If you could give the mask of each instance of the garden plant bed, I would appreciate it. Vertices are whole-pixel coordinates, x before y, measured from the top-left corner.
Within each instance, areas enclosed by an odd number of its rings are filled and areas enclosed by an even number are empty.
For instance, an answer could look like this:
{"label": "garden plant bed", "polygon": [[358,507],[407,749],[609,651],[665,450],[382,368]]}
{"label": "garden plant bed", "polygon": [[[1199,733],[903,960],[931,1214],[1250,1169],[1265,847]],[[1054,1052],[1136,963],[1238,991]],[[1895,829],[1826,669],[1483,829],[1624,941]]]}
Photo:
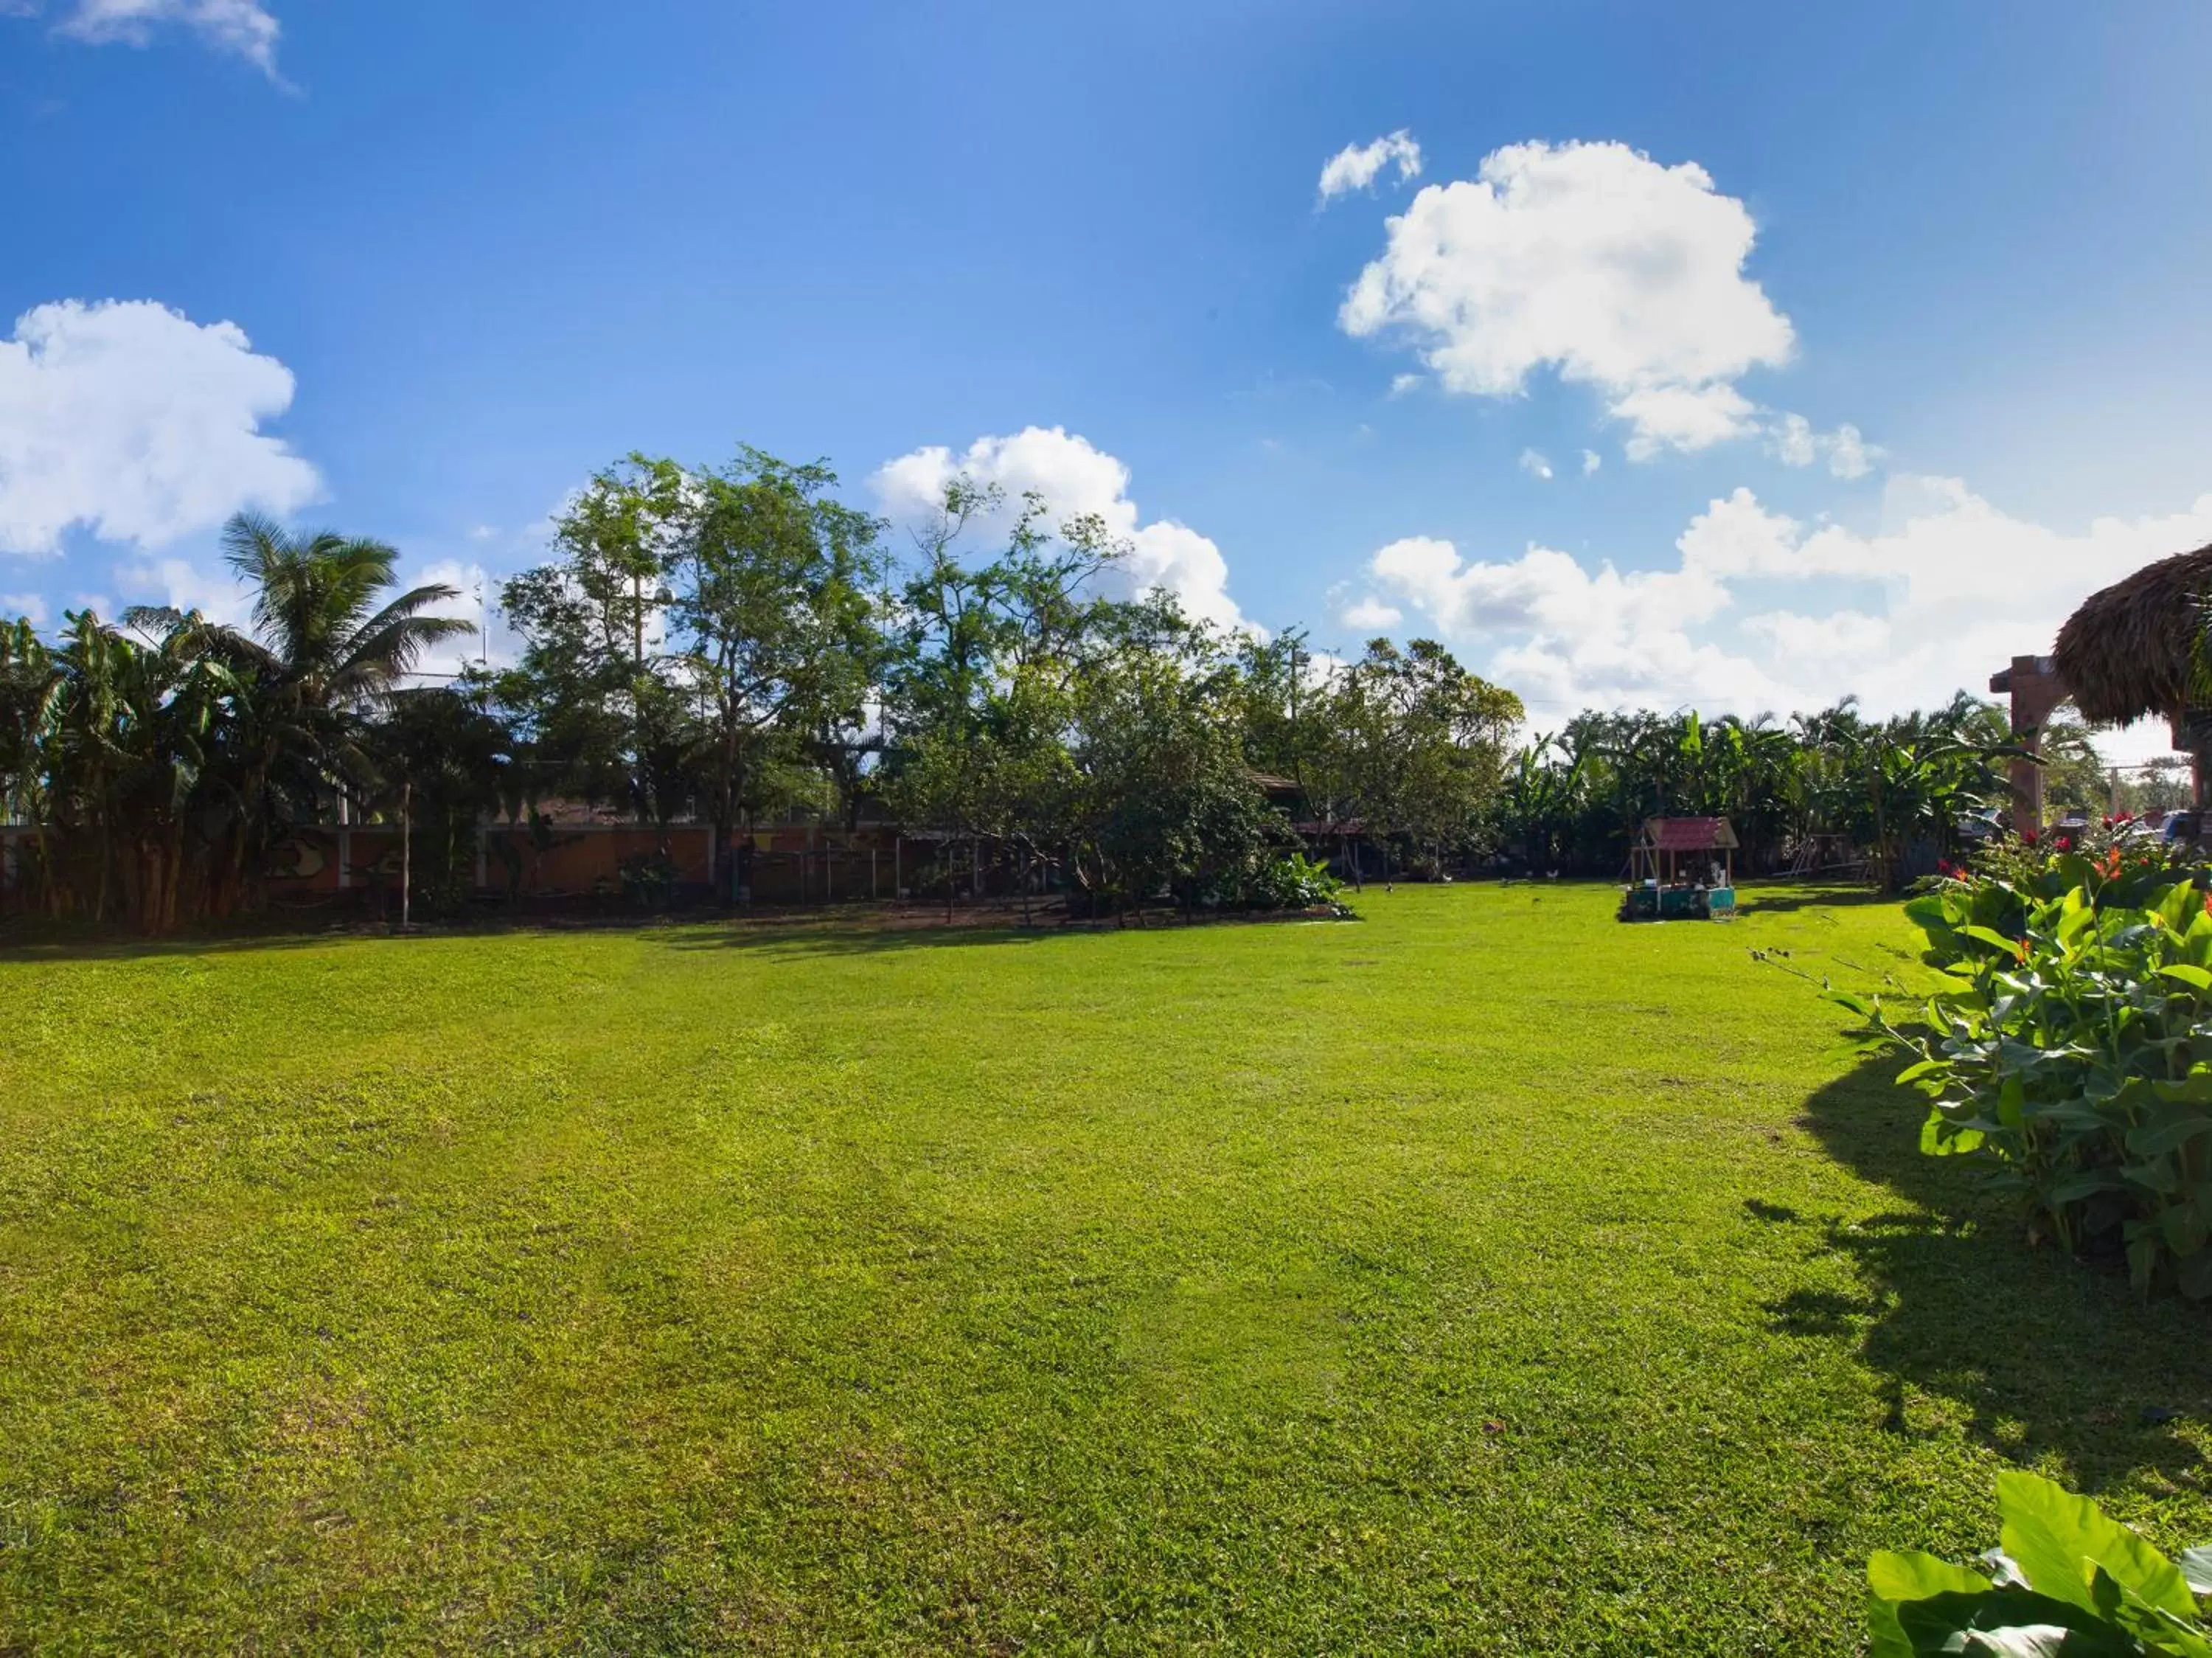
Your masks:
{"label": "garden plant bed", "polygon": [[1618,928],[1609,884],[1370,887],[1356,927],[1018,927],[838,918],[13,950],[0,974],[0,1649],[1231,1650],[1845,1654],[1858,1649],[1864,1559],[1882,1546],[1970,1558],[1994,1533],[1993,1472],[2019,1462],[2066,1481],[2170,1549],[2202,1539],[2212,1400],[2208,1315],[2024,1245],[2012,1210],[1975,1196],[1969,1168],[1916,1152],[1924,1103],[1841,1048],[1841,1011],[1752,951],[1850,985],[1918,971],[1898,906],[1852,894],[1747,889],[1735,928]]}

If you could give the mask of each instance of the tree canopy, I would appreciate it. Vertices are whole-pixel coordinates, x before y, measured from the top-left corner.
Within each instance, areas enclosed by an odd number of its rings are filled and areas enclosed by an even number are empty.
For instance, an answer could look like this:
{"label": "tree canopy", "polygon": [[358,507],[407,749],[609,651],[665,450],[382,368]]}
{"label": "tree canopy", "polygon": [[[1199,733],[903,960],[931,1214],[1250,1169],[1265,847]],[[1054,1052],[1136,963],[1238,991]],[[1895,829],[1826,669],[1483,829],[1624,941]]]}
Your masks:
{"label": "tree canopy", "polygon": [[[520,645],[509,663],[425,677],[429,655],[471,631],[441,609],[459,595],[435,583],[400,590],[393,547],[331,532],[305,534],[242,514],[222,537],[252,619],[237,629],[173,609],[71,614],[51,638],[21,620],[0,631],[0,801],[31,835],[19,887],[45,909],[162,928],[259,904],[274,850],[301,829],[415,810],[418,881],[466,888],[472,826],[559,799],[650,823],[702,822],[728,844],[758,823],[797,818],[853,825],[866,808],[930,842],[948,902],[960,856],[1016,870],[1023,893],[1049,885],[1088,907],[1243,902],[1303,849],[1394,875],[1510,865],[1613,875],[1639,820],[1665,813],[1729,815],[1753,868],[1814,837],[1834,837],[1893,864],[1906,846],[1948,843],[1960,814],[2001,796],[2009,741],[1996,709],[1963,695],[1936,711],[1874,720],[1847,701],[1787,720],[1595,710],[1530,738],[1518,698],[1469,671],[1435,639],[1373,640],[1348,659],[1317,649],[1304,631],[1222,630],[1131,579],[1129,551],[1103,522],[957,478],[907,537],[840,497],[834,472],[745,448],[719,466],[634,454],[591,478],[553,523],[544,558],[502,583],[498,602]],[[2106,789],[2083,729],[2060,719],[2046,741],[2053,799],[2064,804]]]}

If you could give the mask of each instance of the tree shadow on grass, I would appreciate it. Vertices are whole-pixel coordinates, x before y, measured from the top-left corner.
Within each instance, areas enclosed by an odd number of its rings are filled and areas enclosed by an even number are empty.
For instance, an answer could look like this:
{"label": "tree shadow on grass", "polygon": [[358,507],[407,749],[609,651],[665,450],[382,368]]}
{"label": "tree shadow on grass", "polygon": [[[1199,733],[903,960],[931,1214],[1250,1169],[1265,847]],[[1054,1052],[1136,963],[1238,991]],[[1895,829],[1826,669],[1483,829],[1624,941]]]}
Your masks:
{"label": "tree shadow on grass", "polygon": [[675,951],[732,950],[788,956],[812,956],[886,954],[922,949],[1035,944],[1054,937],[1070,936],[1070,929],[943,923],[887,926],[860,920],[818,919],[802,922],[744,922],[693,927],[669,935],[665,946]]}
{"label": "tree shadow on grass", "polygon": [[1813,886],[1800,887],[1761,887],[1747,883],[1739,890],[1738,908],[1739,914],[1776,913],[1851,907],[1899,902],[1897,897],[1862,887]]}
{"label": "tree shadow on grass", "polygon": [[1291,914],[1202,915],[1190,919],[1158,911],[1124,917],[1073,918],[1042,913],[1028,926],[1006,911],[962,915],[953,921],[918,911],[886,915],[866,911],[838,915],[804,914],[739,919],[672,932],[667,944],[676,950],[730,949],[808,955],[871,954],[931,948],[1026,945],[1057,939],[1101,939],[1106,936],[1306,923],[1334,924],[1330,918]]}
{"label": "tree shadow on grass", "polygon": [[11,934],[0,928],[0,963],[56,963],[100,960],[117,960],[293,949],[330,944],[350,935],[326,931],[315,933],[260,932],[248,934],[186,935],[151,937],[90,932]]}
{"label": "tree shadow on grass", "polygon": [[862,954],[928,948],[1032,944],[1051,939],[1314,921],[1316,917],[1292,914],[1182,917],[1156,910],[1138,917],[1068,919],[1046,911],[1025,926],[1012,908],[960,911],[950,923],[937,911],[863,905],[744,914],[695,910],[665,912],[587,911],[477,915],[459,921],[417,923],[406,932],[372,921],[290,930],[279,924],[154,937],[87,927],[23,926],[0,921],[0,962],[64,962],[290,949],[349,942],[406,944],[436,939],[589,933],[653,934],[675,950],[734,949],[787,955]]}
{"label": "tree shadow on grass", "polygon": [[1872,1060],[1813,1095],[1801,1120],[1839,1161],[1895,1192],[1911,1206],[1856,1221],[1795,1215],[1770,1204],[1750,1209],[1754,1216],[1803,1228],[1808,1245],[1852,1256],[1868,1288],[1863,1297],[1802,1289],[1767,1305],[1772,1329],[1824,1340],[1856,1334],[1863,1362],[1886,1379],[1890,1427],[1901,1433],[1924,1429],[1939,1399],[1964,1410],[1970,1436],[2016,1460],[2055,1451],[2093,1493],[2137,1472],[2154,1472],[2180,1488],[2212,1490],[2212,1473],[2197,1448],[2212,1421],[2212,1311],[2166,1295],[2145,1301],[2119,1274],[2027,1246],[2017,1207],[1982,1188],[1973,1159],[1928,1157],[1917,1149],[1925,1100],[1892,1082],[1897,1061]]}
{"label": "tree shadow on grass", "polygon": [[1060,934],[1057,928],[1024,930],[997,925],[884,926],[861,920],[824,918],[766,923],[655,916],[579,922],[521,919],[447,925],[421,923],[404,933],[371,925],[308,933],[271,932],[147,937],[86,933],[11,939],[0,933],[0,962],[49,963],[198,956],[211,954],[280,951],[343,944],[404,946],[436,940],[615,933],[657,936],[668,948],[678,950],[738,949],[798,955],[862,954],[933,947],[1030,943]]}

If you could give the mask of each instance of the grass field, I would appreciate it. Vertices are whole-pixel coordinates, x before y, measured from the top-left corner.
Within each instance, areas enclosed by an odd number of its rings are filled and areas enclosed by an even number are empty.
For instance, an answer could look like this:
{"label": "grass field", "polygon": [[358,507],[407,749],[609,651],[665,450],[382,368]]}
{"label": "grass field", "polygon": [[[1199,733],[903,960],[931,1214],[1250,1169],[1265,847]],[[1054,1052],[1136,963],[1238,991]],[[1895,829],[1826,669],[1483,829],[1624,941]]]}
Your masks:
{"label": "grass field", "polygon": [[1856,1649],[1863,1558],[1876,1545],[1971,1554],[1995,1539],[1990,1476],[2012,1458],[2077,1483],[2166,1545],[2206,1540],[2212,1353],[2207,1318],[2021,1245],[2008,1217],[1971,1196],[1965,1169],[1916,1155],[1917,1104],[1840,1051],[1842,1013],[1749,948],[1853,984],[1908,967],[1909,933],[1893,905],[1770,893],[1735,926],[1618,927],[1610,888],[1370,890],[1359,922],[1042,935],[689,926],[0,957],[0,1650],[877,1650],[1826,1654]]}

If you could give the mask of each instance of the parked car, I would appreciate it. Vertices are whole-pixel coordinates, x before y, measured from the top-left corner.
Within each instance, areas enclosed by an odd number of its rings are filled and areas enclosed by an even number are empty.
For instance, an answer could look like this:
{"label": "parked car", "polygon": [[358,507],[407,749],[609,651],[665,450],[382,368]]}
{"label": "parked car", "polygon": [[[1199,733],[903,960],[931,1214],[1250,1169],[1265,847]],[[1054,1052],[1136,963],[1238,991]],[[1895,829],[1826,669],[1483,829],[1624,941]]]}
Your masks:
{"label": "parked car", "polygon": [[2004,815],[1997,808],[1986,807],[1977,810],[1960,814],[1955,820],[1954,829],[1960,843],[1969,847],[1980,845],[2000,838],[2005,830]]}

